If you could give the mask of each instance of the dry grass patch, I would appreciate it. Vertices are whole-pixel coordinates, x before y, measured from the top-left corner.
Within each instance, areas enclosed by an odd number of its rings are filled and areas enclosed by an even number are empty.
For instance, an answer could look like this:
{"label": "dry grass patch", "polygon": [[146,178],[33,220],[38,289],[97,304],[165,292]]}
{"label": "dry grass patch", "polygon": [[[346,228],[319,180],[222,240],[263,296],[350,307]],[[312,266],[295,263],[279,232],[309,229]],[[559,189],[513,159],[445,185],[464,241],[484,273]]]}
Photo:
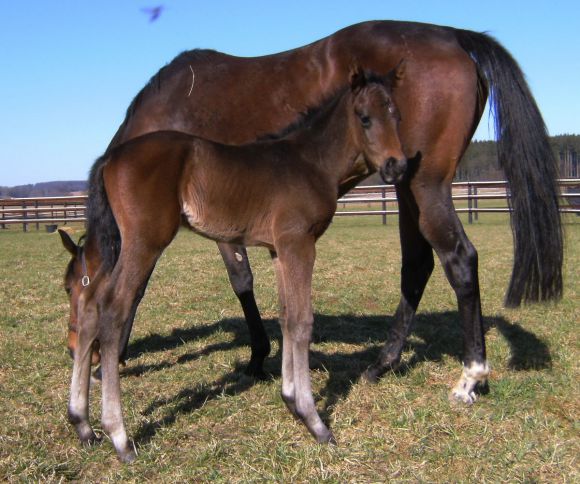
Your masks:
{"label": "dry grass patch", "polygon": [[[481,216],[479,223],[465,228],[479,251],[482,304],[487,324],[488,355],[492,368],[490,392],[470,408],[449,404],[448,391],[460,375],[461,335],[454,295],[438,265],[424,295],[416,325],[404,350],[402,370],[388,374],[375,386],[358,381],[361,371],[377,357],[398,302],[400,247],[394,216],[384,228],[378,218],[338,218],[319,244],[314,283],[315,332],[311,355],[313,388],[318,407],[335,432],[339,446],[319,446],[288,413],[280,398],[280,351],[274,276],[267,251],[250,250],[258,302],[274,345],[265,369],[273,376],[266,382],[255,382],[242,373],[249,356],[249,337],[215,245],[183,231],[160,260],[138,314],[126,368],[122,369],[123,399],[128,429],[139,450],[139,459],[130,467],[119,463],[109,442],[83,450],[65,419],[71,363],[65,348],[67,303],[60,282],[68,258],[56,235],[41,233],[0,232],[0,479],[11,481],[109,481],[326,482],[491,481],[495,482],[578,481],[579,351],[576,326],[579,319],[577,268],[580,264],[580,227],[575,218],[567,218],[566,297],[560,304],[506,310],[501,305],[511,266],[511,236],[504,216]],[[99,428],[99,387],[92,388],[92,422]]]}

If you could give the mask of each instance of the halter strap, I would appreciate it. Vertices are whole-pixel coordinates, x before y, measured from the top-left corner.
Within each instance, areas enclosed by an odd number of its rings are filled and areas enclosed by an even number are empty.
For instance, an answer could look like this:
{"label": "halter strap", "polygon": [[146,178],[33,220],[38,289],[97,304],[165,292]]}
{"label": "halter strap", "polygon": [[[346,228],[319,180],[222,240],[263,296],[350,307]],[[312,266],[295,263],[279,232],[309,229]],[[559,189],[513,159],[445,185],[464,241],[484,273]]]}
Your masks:
{"label": "halter strap", "polygon": [[90,278],[88,275],[85,253],[82,246],[79,246],[79,256],[81,260],[83,275],[81,279],[81,284],[83,287],[87,287],[90,283]]}

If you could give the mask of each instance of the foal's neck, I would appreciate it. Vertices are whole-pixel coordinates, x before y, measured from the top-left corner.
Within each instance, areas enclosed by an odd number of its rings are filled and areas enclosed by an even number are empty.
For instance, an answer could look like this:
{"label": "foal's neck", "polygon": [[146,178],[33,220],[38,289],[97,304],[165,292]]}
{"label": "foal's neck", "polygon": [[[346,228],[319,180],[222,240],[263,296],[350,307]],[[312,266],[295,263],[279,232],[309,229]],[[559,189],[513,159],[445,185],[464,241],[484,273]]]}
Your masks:
{"label": "foal's neck", "polygon": [[306,160],[324,172],[328,178],[338,186],[344,179],[354,174],[353,171],[358,171],[361,167],[355,166],[361,152],[360,148],[357,146],[355,134],[350,129],[351,108],[350,99],[350,92],[344,92],[334,100],[313,120],[309,126],[302,129],[296,134],[295,138]]}

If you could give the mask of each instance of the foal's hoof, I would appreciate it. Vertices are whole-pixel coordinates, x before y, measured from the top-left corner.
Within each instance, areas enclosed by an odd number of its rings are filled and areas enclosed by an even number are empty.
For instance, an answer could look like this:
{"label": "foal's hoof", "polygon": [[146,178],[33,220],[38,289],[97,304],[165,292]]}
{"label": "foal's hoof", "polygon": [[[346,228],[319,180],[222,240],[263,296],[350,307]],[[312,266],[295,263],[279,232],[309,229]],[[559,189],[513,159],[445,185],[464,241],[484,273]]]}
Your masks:
{"label": "foal's hoof", "polygon": [[99,365],[92,374],[91,377],[91,383],[100,383],[102,380],[102,370],[100,365]]}
{"label": "foal's hoof", "polygon": [[126,450],[126,451],[118,453],[119,460],[125,464],[129,464],[135,461],[137,456],[134,450],[130,449]]}
{"label": "foal's hoof", "polygon": [[295,401],[293,397],[285,396],[282,392],[281,394],[282,400],[283,400],[287,408],[293,416],[295,418],[300,420],[300,416],[298,414],[296,407]]}
{"label": "foal's hoof", "polygon": [[79,435],[80,442],[83,447],[91,447],[97,445],[99,445],[102,441],[102,437],[98,436],[95,432],[91,430],[91,431],[86,433],[86,435]]}
{"label": "foal's hoof", "polygon": [[332,432],[330,431],[326,431],[328,432],[323,435],[317,436],[316,439],[318,443],[323,444],[337,445],[337,442]]}

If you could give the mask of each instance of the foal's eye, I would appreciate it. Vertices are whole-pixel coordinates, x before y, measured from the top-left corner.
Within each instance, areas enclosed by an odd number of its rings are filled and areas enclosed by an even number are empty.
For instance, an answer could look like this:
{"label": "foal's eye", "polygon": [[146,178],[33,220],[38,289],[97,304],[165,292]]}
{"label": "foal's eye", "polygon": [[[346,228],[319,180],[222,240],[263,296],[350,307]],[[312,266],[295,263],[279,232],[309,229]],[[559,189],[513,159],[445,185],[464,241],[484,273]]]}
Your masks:
{"label": "foal's eye", "polygon": [[395,114],[396,110],[394,105],[392,101],[391,100],[387,100],[384,104],[384,106],[389,114]]}
{"label": "foal's eye", "polygon": [[359,115],[359,116],[361,123],[361,124],[364,129],[368,129],[371,125],[371,120],[370,116],[366,115]]}

